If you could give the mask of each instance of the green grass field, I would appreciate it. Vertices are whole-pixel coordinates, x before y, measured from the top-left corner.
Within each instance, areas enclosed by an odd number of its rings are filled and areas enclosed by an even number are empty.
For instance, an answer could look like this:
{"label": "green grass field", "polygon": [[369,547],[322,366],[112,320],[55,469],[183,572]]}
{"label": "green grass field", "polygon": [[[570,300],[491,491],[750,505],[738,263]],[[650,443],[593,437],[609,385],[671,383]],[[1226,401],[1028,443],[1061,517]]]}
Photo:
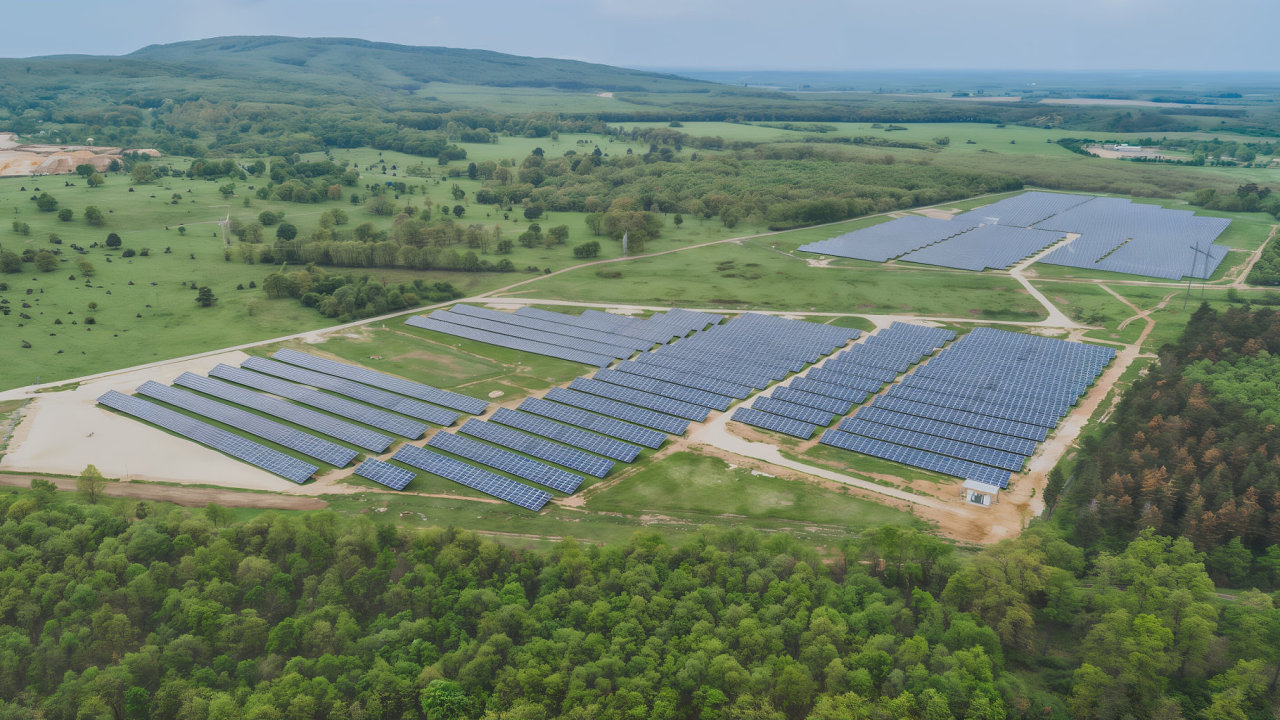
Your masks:
{"label": "green grass field", "polygon": [[[1043,318],[1043,309],[1008,276],[923,270],[871,272],[857,272],[844,269],[811,267],[804,261],[758,246],[727,243],[677,253],[610,264],[607,269],[621,276],[601,275],[596,268],[584,268],[553,276],[519,289],[513,296],[566,300],[589,299],[593,301],[732,310],[771,309],[804,312],[891,313],[972,317],[976,319],[1019,319],[1033,321]],[[785,243],[787,234],[776,236]]]}

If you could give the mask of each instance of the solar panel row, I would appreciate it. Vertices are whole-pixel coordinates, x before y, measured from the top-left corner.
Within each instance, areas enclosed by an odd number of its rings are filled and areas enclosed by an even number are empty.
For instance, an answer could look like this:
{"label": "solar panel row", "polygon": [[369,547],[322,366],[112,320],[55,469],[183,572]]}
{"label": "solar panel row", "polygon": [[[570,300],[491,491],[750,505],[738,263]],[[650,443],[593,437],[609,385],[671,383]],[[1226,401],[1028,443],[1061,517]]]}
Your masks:
{"label": "solar panel row", "polygon": [[628,361],[617,364],[615,371],[638,375],[737,399],[744,399],[754,391],[752,387],[738,383],[729,382],[706,376],[633,361]]}
{"label": "solar panel row", "polygon": [[795,389],[791,387],[777,387],[772,394],[773,399],[805,406],[837,415],[846,415],[854,405],[849,401]]}
{"label": "solar panel row", "polygon": [[376,453],[386,452],[394,440],[389,436],[332,417],[323,413],[298,406],[280,399],[252,391],[215,379],[186,372],[174,380],[175,384],[285,420]]}
{"label": "solar panel row", "polygon": [[373,458],[368,458],[354,470],[354,474],[373,481],[395,490],[402,490],[416,477],[416,473]]}
{"label": "solar panel row", "polygon": [[749,425],[779,432],[806,440],[810,438],[818,428],[814,425],[790,418],[771,414],[745,407],[739,407],[733,413],[732,420]]}
{"label": "solar panel row", "polygon": [[281,349],[272,355],[273,359],[331,375],[362,383],[469,414],[483,414],[488,408],[487,402],[458,393],[444,390],[362,367],[339,362],[288,349]]}
{"label": "solar panel row", "polygon": [[359,455],[356,451],[314,436],[246,411],[213,401],[196,394],[150,381],[137,388],[136,393],[179,407],[297,451],[336,467],[344,467]]}
{"label": "solar panel row", "polygon": [[956,477],[987,483],[1003,489],[1009,485],[1010,472],[931,452],[843,432],[837,429],[828,429],[820,439],[820,443]]}
{"label": "solar panel row", "polygon": [[838,429],[844,432],[928,451],[1010,471],[1020,471],[1025,463],[1024,456],[892,426],[853,417],[843,421]]}
{"label": "solar panel row", "polygon": [[465,305],[456,305],[451,308],[450,312],[462,314],[554,334],[639,351],[645,351],[651,348],[654,343],[648,340],[590,328],[584,328],[534,317]]}
{"label": "solar panel row", "polygon": [[851,406],[861,404],[868,395],[866,391],[843,385],[826,383],[806,376],[794,378],[788,386],[795,390],[823,396],[848,402]]}
{"label": "solar panel row", "polygon": [[557,387],[552,389],[544,396],[547,400],[598,413],[603,415],[675,435],[684,435],[688,426],[688,420],[645,409],[571,389]]}
{"label": "solar panel row", "polygon": [[536,431],[520,426],[520,419],[505,415],[499,419],[497,415],[492,422],[469,419],[459,431],[522,453],[597,477],[603,477],[613,468],[613,462],[560,442],[549,440],[544,437],[554,437],[554,433],[539,437],[502,426],[506,424],[531,432]]}
{"label": "solar panel row", "polygon": [[726,411],[731,403],[731,398],[726,396],[661,380],[615,370],[603,369],[596,372],[592,379],[651,393],[721,411]]}
{"label": "solar panel row", "polygon": [[438,432],[427,443],[432,447],[486,465],[490,467],[568,494],[574,493],[583,481],[582,477],[556,467],[527,458],[519,454],[464,437],[445,432]]}
{"label": "solar panel row", "polygon": [[428,317],[412,316],[406,320],[406,325],[516,350],[601,367],[609,365],[615,358],[604,355],[582,351],[541,342],[537,342],[445,322]]}
{"label": "solar panel row", "polygon": [[[657,449],[667,440],[667,434],[574,407],[564,405],[538,398],[526,398],[518,408],[522,411],[593,431],[581,437],[584,443],[589,439],[600,446],[600,450],[585,448],[629,463],[634,457],[634,453],[627,457],[622,456],[640,451],[634,445]],[[493,418],[505,417],[509,410],[500,409]],[[621,444],[617,446],[604,442],[611,439]],[[609,437],[600,438],[595,433]]]}
{"label": "solar panel row", "polygon": [[421,420],[449,427],[459,418],[456,412],[338,377],[259,357],[250,357],[240,364],[242,368],[322,389],[357,400],[370,405],[392,411]]}
{"label": "solar panel row", "polygon": [[98,403],[178,434],[296,483],[303,484],[317,471],[318,467],[242,437],[156,404],[112,390],[97,398]]}
{"label": "solar panel row", "polygon": [[831,413],[769,397],[760,396],[755,399],[752,407],[757,410],[779,416],[786,417],[817,426],[825,426],[834,421],[834,415]]}
{"label": "solar panel row", "polygon": [[709,412],[707,408],[667,397],[593,379],[577,378],[569,385],[570,389],[621,402],[641,408],[697,422],[704,422]]}
{"label": "solar panel row", "polygon": [[269,376],[223,364],[219,364],[209,372],[211,376],[263,391],[308,405],[353,420],[412,439],[420,438],[428,430],[425,424],[384,411]]}
{"label": "solar panel row", "polygon": [[468,328],[543,344],[558,346],[583,352],[613,358],[624,359],[635,353],[632,349],[519,326],[446,310],[438,310],[431,313],[430,319],[444,322]]}
{"label": "solar panel row", "polygon": [[540,510],[552,497],[550,493],[527,486],[491,472],[413,445],[404,445],[395,454],[392,459],[536,512]]}

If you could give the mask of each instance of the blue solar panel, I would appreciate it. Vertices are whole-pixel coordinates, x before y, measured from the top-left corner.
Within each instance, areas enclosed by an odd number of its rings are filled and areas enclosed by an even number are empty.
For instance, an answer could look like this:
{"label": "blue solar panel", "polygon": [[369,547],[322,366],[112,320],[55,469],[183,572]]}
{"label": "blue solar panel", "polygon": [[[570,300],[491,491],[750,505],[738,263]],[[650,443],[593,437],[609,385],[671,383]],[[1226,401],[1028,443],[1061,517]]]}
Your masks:
{"label": "blue solar panel", "polygon": [[805,406],[837,415],[844,415],[848,413],[854,404],[849,401],[803,391],[789,387],[778,387],[771,393],[774,399]]}
{"label": "blue solar panel", "polygon": [[851,434],[835,429],[828,429],[820,439],[820,443],[956,477],[974,480],[1003,488],[1008,486],[1010,475],[1007,471],[927,451]]}
{"label": "blue solar panel", "polygon": [[730,382],[692,373],[631,361],[627,361],[617,364],[616,371],[643,376],[737,399],[745,399],[754,391],[753,387],[738,383]]}
{"label": "blue solar panel", "polygon": [[156,404],[112,390],[98,398],[96,402],[178,434],[301,485],[317,471],[317,467],[265,446]]}
{"label": "blue solar panel", "polygon": [[443,310],[437,310],[430,314],[430,319],[478,330],[530,341],[563,347],[583,352],[620,359],[629,357],[636,352],[632,349],[519,326],[504,322],[498,322],[475,316]]}
{"label": "blue solar panel", "polygon": [[392,459],[425,471],[533,511],[538,511],[552,498],[551,494],[543,490],[532,488],[497,474],[425,449],[410,445],[404,445],[396,453]]}
{"label": "blue solar panel", "polygon": [[546,394],[545,399],[586,410],[599,413],[627,422],[633,423],[675,435],[684,435],[688,426],[688,421],[683,419],[577,391],[557,387],[552,389]]}
{"label": "blue solar panel", "polygon": [[932,452],[1010,471],[1020,471],[1025,463],[1026,456],[1002,451],[914,431],[867,421],[855,417],[847,419],[840,424],[839,429],[844,432]]}
{"label": "blue solar panel", "polygon": [[615,370],[602,369],[596,372],[593,379],[644,391],[721,411],[727,410],[732,401],[730,397],[674,383]]}
{"label": "blue solar panel", "polygon": [[[501,409],[493,416],[494,420],[539,434],[556,433],[547,436],[590,451],[626,462],[631,462],[640,451],[638,445],[655,449],[667,440],[667,435],[656,431],[589,412],[536,398],[526,398],[519,407],[522,413]],[[544,423],[533,415],[558,421],[558,423]],[[577,428],[567,428],[559,423],[566,423]]]}
{"label": "blue solar panel", "polygon": [[790,382],[789,387],[794,390],[801,391],[845,401],[854,405],[861,404],[869,394],[865,391],[847,386],[822,382],[806,377],[797,377]]}
{"label": "blue solar panel", "polygon": [[992,448],[1029,457],[1033,454],[1037,445],[1035,441],[970,427],[883,409],[874,404],[860,410],[857,415],[857,419],[874,422]]}
{"label": "blue solar panel", "polygon": [[273,397],[249,390],[215,379],[185,372],[173,382],[184,387],[277,417],[377,453],[385,452],[394,441],[391,437]]}
{"label": "blue solar panel", "polygon": [[707,408],[667,397],[592,379],[577,378],[569,385],[570,389],[618,401],[657,412],[699,422],[705,421],[709,412]]}
{"label": "blue solar panel", "polygon": [[449,310],[454,313],[468,315],[539,331],[640,351],[646,351],[654,345],[653,341],[610,332],[549,321],[516,313],[510,313],[464,305],[455,305]]}
{"label": "blue solar panel", "polygon": [[459,418],[458,413],[360,383],[296,366],[259,357],[250,357],[240,364],[242,368],[327,390],[368,404],[421,420],[445,426],[451,425]]}
{"label": "blue solar panel", "polygon": [[[613,462],[568,445],[513,430],[495,423],[499,421],[487,422],[472,419],[467,421],[458,431],[517,451],[522,453],[597,477],[603,477],[613,468]],[[497,413],[512,412],[501,407]],[[511,420],[507,416],[503,420]]]}
{"label": "blue solar panel", "polygon": [[779,432],[803,439],[809,439],[818,428],[814,425],[789,418],[771,414],[745,407],[738,407],[730,419],[749,425]]}
{"label": "blue solar panel", "polygon": [[804,377],[814,381],[841,386],[866,393],[876,393],[883,387],[884,383],[878,380],[847,374],[836,369],[831,369],[824,365],[824,367],[811,369]]}
{"label": "blue solar panel", "polygon": [[911,251],[946,239],[975,226],[976,222],[957,222],[912,215],[853,231],[829,239],[800,246],[799,251],[879,262],[883,262]]}
{"label": "blue solar panel", "polygon": [[835,418],[831,413],[769,397],[760,396],[754,400],[752,407],[757,410],[794,419],[811,424],[821,426],[829,425]]}
{"label": "blue solar panel", "polygon": [[416,477],[416,473],[373,458],[368,458],[355,469],[355,474],[383,485],[395,490],[402,490]]}
{"label": "blue solar panel", "polygon": [[281,349],[272,355],[273,359],[380,388],[469,414],[481,414],[487,411],[488,403],[482,400],[357,366],[331,360],[288,349]]}
{"label": "blue solar panel", "polygon": [[384,430],[413,439],[421,437],[428,428],[425,424],[302,386],[272,377],[219,363],[209,374],[212,376],[274,394]]}
{"label": "blue solar panel", "polygon": [[337,467],[344,467],[359,455],[356,451],[267,419],[253,413],[207,399],[199,395],[152,381],[148,381],[137,389],[137,393],[184,409],[231,426],[239,430],[271,441]]}
{"label": "blue solar panel", "polygon": [[532,460],[514,452],[502,449],[468,438],[444,432],[438,432],[428,442],[429,446],[488,466],[496,469],[568,494],[574,493],[583,481],[583,477],[538,461]]}
{"label": "blue solar panel", "polygon": [[882,396],[875,401],[875,407],[911,415],[984,430],[1041,442],[1047,437],[1048,430],[1040,426],[970,413],[962,410],[953,409],[886,396]]}
{"label": "blue solar panel", "polygon": [[607,366],[614,361],[613,357],[515,337],[458,325],[427,317],[414,316],[407,319],[405,324],[410,326],[520,351],[601,367]]}

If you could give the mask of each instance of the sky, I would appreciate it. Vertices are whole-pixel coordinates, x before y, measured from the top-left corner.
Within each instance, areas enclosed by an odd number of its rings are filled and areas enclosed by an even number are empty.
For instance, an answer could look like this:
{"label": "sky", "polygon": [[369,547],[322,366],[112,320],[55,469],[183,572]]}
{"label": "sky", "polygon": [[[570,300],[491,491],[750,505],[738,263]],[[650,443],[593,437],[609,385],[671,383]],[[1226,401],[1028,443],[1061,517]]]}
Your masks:
{"label": "sky", "polygon": [[1079,0],[1061,4],[1037,0],[772,0],[484,0],[480,2],[425,0],[380,0],[371,3],[325,0],[167,0],[57,0],[42,2],[0,2],[6,32],[0,56],[17,57],[72,53],[121,55],[147,45],[230,35],[271,35],[349,37],[405,44],[485,49],[520,55],[566,58],[628,67],[746,70],[1030,69],[1041,70],[1096,70],[1119,69],[1224,71],[1280,69],[1280,44],[1272,37],[1280,23],[1280,4],[1271,0]]}

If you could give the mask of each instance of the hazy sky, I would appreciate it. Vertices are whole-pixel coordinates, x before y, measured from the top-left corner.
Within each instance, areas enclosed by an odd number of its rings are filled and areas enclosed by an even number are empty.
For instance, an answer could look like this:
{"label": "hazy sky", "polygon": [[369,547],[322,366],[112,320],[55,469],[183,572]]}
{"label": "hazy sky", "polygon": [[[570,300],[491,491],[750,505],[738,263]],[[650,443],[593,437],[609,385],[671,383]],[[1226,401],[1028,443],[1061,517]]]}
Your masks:
{"label": "hazy sky", "polygon": [[1279,70],[1280,3],[1269,0],[1079,0],[1064,3],[1039,0],[803,0],[766,2],[762,0],[379,0],[372,2],[317,0],[65,0],[17,2],[0,3],[0,15],[8,29],[0,56],[15,57],[65,53],[122,54],[146,45],[226,35],[344,36],[407,44],[488,49],[522,55],[569,58],[632,67],[674,67],[722,69],[1084,69]]}

